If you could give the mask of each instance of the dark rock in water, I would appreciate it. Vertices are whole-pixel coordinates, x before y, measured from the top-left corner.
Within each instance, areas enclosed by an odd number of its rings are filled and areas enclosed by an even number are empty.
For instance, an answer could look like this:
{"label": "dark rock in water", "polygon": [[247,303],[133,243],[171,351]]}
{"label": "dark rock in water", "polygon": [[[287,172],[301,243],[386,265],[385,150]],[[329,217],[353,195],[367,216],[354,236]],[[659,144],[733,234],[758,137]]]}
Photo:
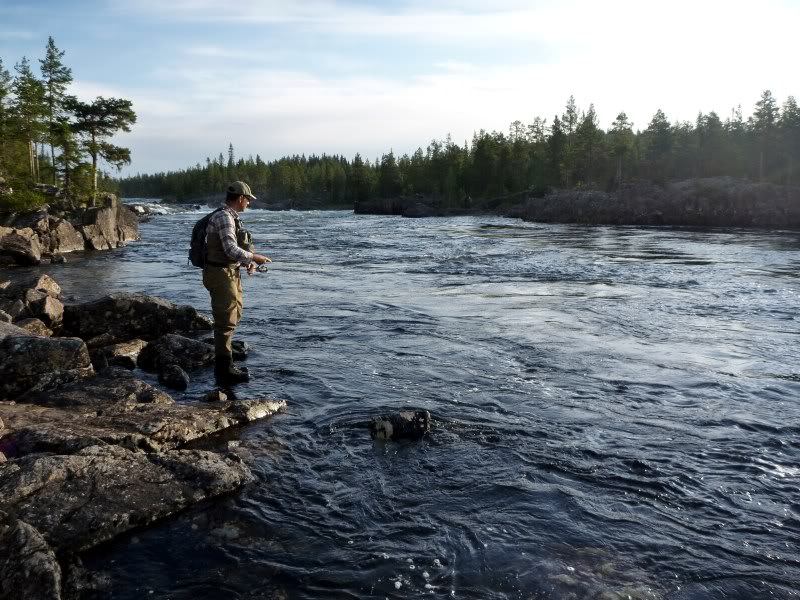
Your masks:
{"label": "dark rock in water", "polygon": [[13,399],[28,391],[50,389],[61,384],[90,376],[94,374],[87,348],[81,340],[74,338],[50,338],[34,336],[25,330],[8,324],[0,324],[0,399]]}
{"label": "dark rock in water", "polygon": [[[238,361],[245,360],[249,354],[250,346],[246,341],[240,340],[232,340],[232,354],[233,360]],[[203,339],[204,342],[213,346],[214,344],[214,337],[210,336]]]}
{"label": "dark rock in water", "polygon": [[159,383],[169,388],[180,391],[184,391],[188,388],[190,381],[188,374],[179,366],[175,364],[166,366],[159,374],[158,379]]}
{"label": "dark rock in water", "polygon": [[168,365],[176,365],[186,371],[190,371],[211,363],[214,359],[214,347],[203,342],[175,334],[167,334],[148,344],[139,354],[137,361],[138,366],[148,372],[160,372]]}
{"label": "dark rock in water", "polygon": [[66,257],[61,254],[56,254],[52,255],[50,260],[51,264],[63,264],[67,262]]}
{"label": "dark rock in water", "polygon": [[[0,264],[11,265],[36,265],[40,263],[42,250],[38,238],[31,229],[15,230],[3,235],[0,231]],[[7,231],[9,228],[0,228]]]}
{"label": "dark rock in water", "polygon": [[141,294],[121,293],[108,296],[94,302],[64,306],[64,333],[89,340],[102,334],[109,334],[116,342],[138,338],[149,340],[167,333],[179,332],[188,332],[212,329],[212,323],[209,319],[199,314],[195,308],[187,305],[179,306],[161,298]]}
{"label": "dark rock in water", "polygon": [[84,449],[73,455],[33,455],[13,460],[0,465],[0,509],[13,518],[36,524],[42,536],[56,552],[80,552],[133,528],[143,526],[204,499],[231,491],[252,479],[250,472],[241,462],[208,451],[188,450],[169,451],[155,455],[132,451],[116,446],[95,446]]}
{"label": "dark rock in water", "polygon": [[19,600],[61,600],[61,568],[51,547],[34,527],[21,520],[12,520],[8,525],[0,525],[0,598]]}
{"label": "dark rock in water", "polygon": [[374,418],[369,424],[370,434],[373,439],[389,439],[393,440],[406,439],[418,439],[431,431],[431,414],[427,411],[405,411],[393,415]]}

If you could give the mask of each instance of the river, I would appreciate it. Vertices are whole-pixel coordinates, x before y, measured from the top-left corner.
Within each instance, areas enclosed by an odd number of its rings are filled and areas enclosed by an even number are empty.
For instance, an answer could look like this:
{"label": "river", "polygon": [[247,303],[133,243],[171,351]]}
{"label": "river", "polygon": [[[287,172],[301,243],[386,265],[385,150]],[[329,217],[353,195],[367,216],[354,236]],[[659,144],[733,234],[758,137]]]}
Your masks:
{"label": "river", "polygon": [[[267,395],[289,400],[288,412],[239,432],[257,480],[236,494],[194,508],[154,526],[125,536],[86,556],[87,566],[110,573],[114,598],[445,598],[479,599],[640,598],[800,598],[800,361],[798,316],[800,233],[539,225],[491,216],[417,220],[336,212],[248,212],[243,216],[258,246],[274,260],[269,273],[245,278],[245,317],[237,334],[253,347],[247,363],[254,379],[239,389],[242,398]],[[141,226],[142,242],[48,268],[68,297],[86,299],[115,291],[142,291],[210,311],[199,270],[186,266],[185,248],[198,211],[159,216]],[[435,432],[420,442],[373,442],[364,424],[373,416],[409,409],[429,409],[435,420]],[[179,401],[193,401],[212,387],[211,371],[200,374]]]}

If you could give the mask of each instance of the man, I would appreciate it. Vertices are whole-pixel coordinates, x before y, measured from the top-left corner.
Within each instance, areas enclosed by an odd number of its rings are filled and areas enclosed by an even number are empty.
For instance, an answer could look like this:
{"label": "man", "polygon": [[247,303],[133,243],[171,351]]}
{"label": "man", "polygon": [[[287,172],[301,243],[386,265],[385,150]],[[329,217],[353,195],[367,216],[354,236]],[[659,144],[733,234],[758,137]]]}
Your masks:
{"label": "man", "polygon": [[241,318],[243,305],[243,293],[239,267],[245,267],[250,276],[257,266],[272,261],[269,257],[252,252],[252,242],[249,234],[243,227],[238,215],[245,210],[251,201],[255,199],[248,184],[238,180],[227,187],[225,205],[210,218],[206,231],[207,258],[203,271],[203,284],[210,293],[214,328],[215,354],[215,376],[220,384],[231,384],[249,381],[248,371],[235,368],[232,356],[232,339],[234,331]]}

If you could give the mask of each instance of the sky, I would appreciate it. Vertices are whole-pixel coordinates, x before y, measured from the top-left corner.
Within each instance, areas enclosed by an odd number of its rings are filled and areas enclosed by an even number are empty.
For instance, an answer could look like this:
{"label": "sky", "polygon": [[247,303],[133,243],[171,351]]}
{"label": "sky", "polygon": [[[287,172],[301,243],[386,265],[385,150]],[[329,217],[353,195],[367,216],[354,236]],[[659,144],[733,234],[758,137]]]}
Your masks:
{"label": "sky", "polygon": [[88,102],[98,95],[130,99],[139,118],[131,133],[118,135],[113,142],[131,148],[132,162],[122,175],[183,169],[226,152],[232,142],[237,158],[258,155],[267,161],[294,154],[339,154],[351,158],[358,152],[371,161],[392,150],[399,156],[449,136],[461,145],[481,129],[507,132],[511,122],[560,116],[571,94],[582,111],[593,102],[603,129],[623,110],[637,129],[645,129],[658,108],[672,121],[695,120],[699,112],[715,111],[724,119],[740,104],[746,118],[764,90],[770,89],[781,104],[789,95],[800,96],[796,27],[800,20],[800,0],[561,0],[417,0],[395,1],[296,0],[292,2],[257,0],[0,0],[0,57],[9,72],[24,54],[37,69],[51,35],[75,77],[69,92]]}

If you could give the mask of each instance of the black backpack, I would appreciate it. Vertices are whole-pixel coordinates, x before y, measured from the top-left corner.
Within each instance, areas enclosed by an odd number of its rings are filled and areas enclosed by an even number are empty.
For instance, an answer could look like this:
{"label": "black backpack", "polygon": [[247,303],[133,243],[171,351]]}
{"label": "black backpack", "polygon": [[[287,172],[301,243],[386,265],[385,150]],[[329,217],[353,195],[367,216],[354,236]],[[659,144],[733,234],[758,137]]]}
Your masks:
{"label": "black backpack", "polygon": [[197,221],[192,230],[191,242],[188,259],[193,266],[201,268],[205,267],[207,256],[206,233],[210,217],[223,208],[218,208]]}

